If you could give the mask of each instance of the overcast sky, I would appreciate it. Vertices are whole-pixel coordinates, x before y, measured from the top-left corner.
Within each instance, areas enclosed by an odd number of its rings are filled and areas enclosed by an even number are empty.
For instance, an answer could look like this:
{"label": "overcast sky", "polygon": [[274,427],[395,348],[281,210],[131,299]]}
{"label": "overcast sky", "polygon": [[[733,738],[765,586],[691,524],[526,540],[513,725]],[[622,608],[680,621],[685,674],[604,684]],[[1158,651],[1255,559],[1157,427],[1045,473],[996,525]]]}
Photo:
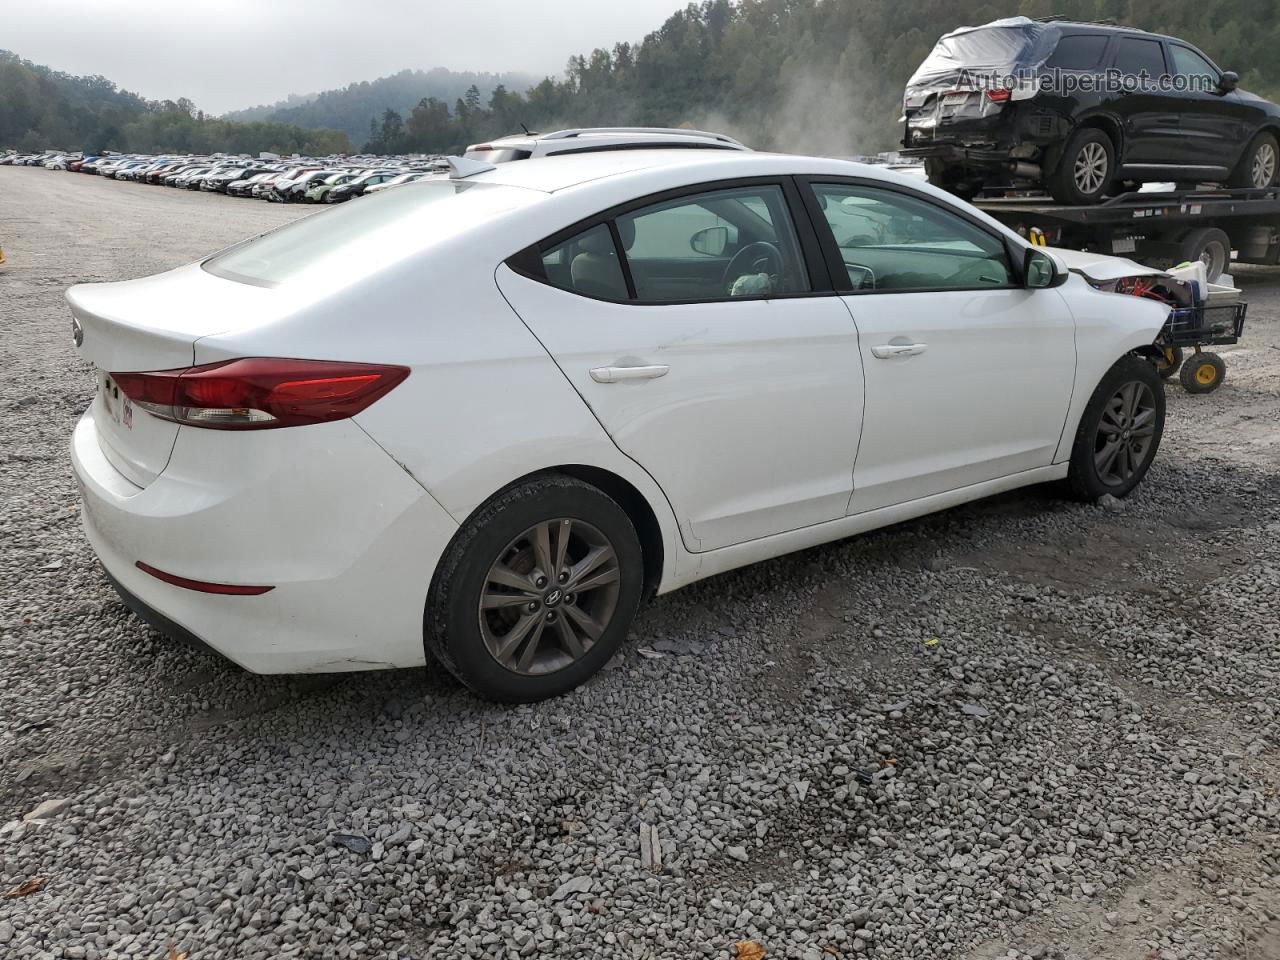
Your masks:
{"label": "overcast sky", "polygon": [[637,41],[685,3],[680,0],[275,0],[182,0],[160,3],[117,3],[98,0],[9,0],[0,16],[0,46],[29,60],[74,74],[102,74],[122,87],[154,99],[187,97],[211,114],[279,100],[289,94],[315,92],[412,68],[446,67],[457,70],[523,71],[559,75],[570,55],[623,40]]}

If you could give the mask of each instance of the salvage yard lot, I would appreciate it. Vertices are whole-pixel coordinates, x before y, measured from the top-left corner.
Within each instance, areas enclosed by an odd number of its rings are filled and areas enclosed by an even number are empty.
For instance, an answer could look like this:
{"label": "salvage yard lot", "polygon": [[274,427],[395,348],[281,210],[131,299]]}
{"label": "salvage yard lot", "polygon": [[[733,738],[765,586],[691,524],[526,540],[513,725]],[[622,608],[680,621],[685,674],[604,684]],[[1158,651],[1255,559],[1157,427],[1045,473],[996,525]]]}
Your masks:
{"label": "salvage yard lot", "polygon": [[[43,876],[44,888],[0,901],[0,954],[6,957],[162,957],[171,943],[197,960],[286,957],[731,957],[737,940],[759,941],[773,957],[924,957],[1280,958],[1280,271],[1241,270],[1252,309],[1243,344],[1227,351],[1228,381],[1216,394],[1191,398],[1172,385],[1166,441],[1149,479],[1120,511],[1067,503],[1040,489],[1017,493],[719,577],[652,603],[610,669],[558,701],[514,708],[482,705],[439,670],[300,678],[258,677],[155,636],[119,604],[82,536],[66,444],[93,384],[73,350],[63,292],[74,281],[126,279],[173,266],[312,211],[30,169],[0,168],[0,362],[0,465],[5,491],[0,522],[0,892]],[[661,870],[640,855],[651,825],[660,845]],[[50,799],[60,811],[28,823],[23,816]]]}

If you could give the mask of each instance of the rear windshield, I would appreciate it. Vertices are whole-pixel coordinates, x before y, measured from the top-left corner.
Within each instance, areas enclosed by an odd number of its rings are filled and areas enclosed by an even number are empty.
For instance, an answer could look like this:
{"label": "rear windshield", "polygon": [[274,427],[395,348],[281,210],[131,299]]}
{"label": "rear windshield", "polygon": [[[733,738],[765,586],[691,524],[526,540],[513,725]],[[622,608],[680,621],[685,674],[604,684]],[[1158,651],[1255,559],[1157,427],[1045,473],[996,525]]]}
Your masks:
{"label": "rear windshield", "polygon": [[464,154],[465,158],[488,163],[501,163],[530,158],[532,154],[529,150],[510,148],[500,148],[485,150],[469,150]]}
{"label": "rear windshield", "polygon": [[908,87],[937,81],[952,82],[961,71],[1012,72],[1016,69],[1038,66],[1046,60],[1060,35],[1057,27],[1019,17],[976,28],[963,28],[942,37],[908,82]]}
{"label": "rear windshield", "polygon": [[235,246],[202,262],[206,271],[226,279],[262,286],[277,286],[305,275],[335,278],[368,274],[421,248],[425,239],[438,243],[546,196],[535,190],[477,182],[442,180],[416,183],[400,190],[378,191],[326,211],[312,215]]}

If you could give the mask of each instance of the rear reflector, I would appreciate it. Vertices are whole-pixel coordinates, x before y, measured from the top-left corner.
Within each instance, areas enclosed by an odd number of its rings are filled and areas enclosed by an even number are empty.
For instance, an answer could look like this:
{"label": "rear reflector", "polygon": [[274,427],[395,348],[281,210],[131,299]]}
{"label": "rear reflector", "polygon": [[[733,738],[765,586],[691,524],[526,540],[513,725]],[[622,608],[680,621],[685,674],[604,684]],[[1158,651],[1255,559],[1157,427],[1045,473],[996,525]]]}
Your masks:
{"label": "rear reflector", "polygon": [[181,369],[136,373],[111,373],[111,378],[132,402],[160,418],[187,425],[216,429],[263,429],[322,423],[353,417],[390,391],[409,375],[409,369],[401,366],[273,358],[247,358]]}
{"label": "rear reflector", "polygon": [[164,572],[141,561],[136,561],[136,568],[164,582],[187,589],[204,593],[224,595],[251,596],[261,595],[273,590],[275,586],[257,586],[214,583],[195,580]]}
{"label": "rear reflector", "polygon": [[986,91],[988,99],[996,103],[1003,103],[1009,101],[1012,97],[1012,90],[1005,88],[999,88]]}

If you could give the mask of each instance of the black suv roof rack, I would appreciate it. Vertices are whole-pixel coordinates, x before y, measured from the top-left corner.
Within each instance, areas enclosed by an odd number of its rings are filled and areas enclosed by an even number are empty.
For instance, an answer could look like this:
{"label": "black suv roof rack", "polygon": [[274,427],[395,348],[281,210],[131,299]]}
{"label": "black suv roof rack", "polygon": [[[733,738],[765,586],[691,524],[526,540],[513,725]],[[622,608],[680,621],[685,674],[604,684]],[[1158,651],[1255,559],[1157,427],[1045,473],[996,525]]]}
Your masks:
{"label": "black suv roof rack", "polygon": [[1035,22],[1048,23],[1055,23],[1060,22],[1109,27],[1146,33],[1146,30],[1126,24],[1121,23],[1113,19],[1084,20],[1064,15],[1052,15],[1034,18]]}

